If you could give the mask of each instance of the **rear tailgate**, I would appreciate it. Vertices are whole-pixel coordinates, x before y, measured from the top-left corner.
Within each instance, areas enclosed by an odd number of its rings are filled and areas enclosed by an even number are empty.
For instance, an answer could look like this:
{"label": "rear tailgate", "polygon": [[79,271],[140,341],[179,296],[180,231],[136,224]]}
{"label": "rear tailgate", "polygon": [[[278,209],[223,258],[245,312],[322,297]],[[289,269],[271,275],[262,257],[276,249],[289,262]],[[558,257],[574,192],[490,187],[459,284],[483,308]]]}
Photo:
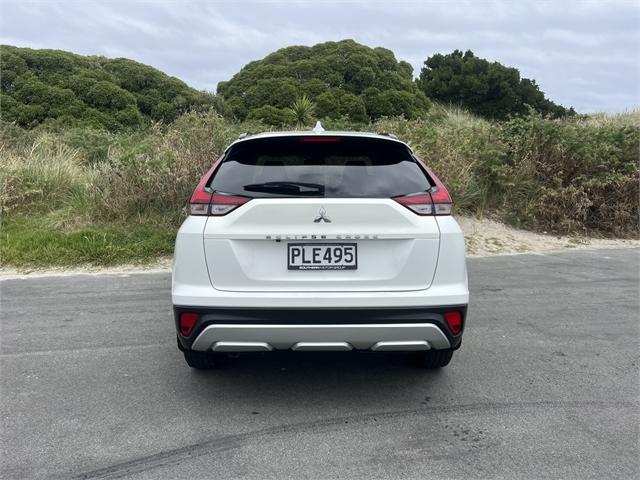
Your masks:
{"label": "rear tailgate", "polygon": [[[417,215],[391,199],[371,198],[257,198],[225,216],[208,218],[204,233],[204,243],[206,260],[212,286],[218,290],[240,291],[394,291],[427,289],[431,284],[437,263],[439,246],[439,230],[435,217]],[[294,270],[289,268],[290,261],[288,244],[357,244],[357,268],[336,270]],[[318,219],[322,212],[328,221]]]}

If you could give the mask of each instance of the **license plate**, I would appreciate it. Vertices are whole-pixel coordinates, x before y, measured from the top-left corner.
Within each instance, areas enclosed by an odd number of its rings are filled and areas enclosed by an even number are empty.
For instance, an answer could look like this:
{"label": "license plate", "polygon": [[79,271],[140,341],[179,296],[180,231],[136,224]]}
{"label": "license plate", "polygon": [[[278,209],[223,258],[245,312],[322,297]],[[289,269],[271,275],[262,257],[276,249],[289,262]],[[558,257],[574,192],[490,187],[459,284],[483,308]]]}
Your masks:
{"label": "license plate", "polygon": [[357,243],[288,243],[288,270],[353,270],[357,269]]}

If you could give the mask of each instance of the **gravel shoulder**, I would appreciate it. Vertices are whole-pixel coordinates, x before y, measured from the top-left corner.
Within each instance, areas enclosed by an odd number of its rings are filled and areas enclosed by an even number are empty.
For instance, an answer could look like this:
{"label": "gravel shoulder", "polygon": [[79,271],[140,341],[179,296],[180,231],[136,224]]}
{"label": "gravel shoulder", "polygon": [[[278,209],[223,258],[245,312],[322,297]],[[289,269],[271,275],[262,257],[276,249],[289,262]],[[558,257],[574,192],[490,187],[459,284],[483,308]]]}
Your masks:
{"label": "gravel shoulder", "polygon": [[471,257],[484,257],[496,255],[529,254],[540,254],[570,250],[626,248],[640,247],[640,239],[615,239],[552,235],[512,228],[502,223],[485,218],[481,219],[470,217],[456,217],[464,233],[467,253]]}

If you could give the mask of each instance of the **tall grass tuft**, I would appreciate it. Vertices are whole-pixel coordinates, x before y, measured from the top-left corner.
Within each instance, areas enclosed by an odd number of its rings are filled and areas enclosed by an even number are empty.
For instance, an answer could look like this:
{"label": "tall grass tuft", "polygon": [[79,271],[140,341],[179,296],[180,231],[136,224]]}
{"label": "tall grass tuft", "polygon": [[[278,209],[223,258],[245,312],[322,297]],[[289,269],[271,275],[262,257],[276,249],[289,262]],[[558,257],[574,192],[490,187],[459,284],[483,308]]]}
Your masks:
{"label": "tall grass tuft", "polygon": [[61,142],[52,134],[42,134],[32,145],[14,150],[0,146],[3,162],[0,166],[0,183],[2,187],[0,198],[3,210],[25,209],[41,211],[50,211],[70,204],[75,206],[88,203],[86,196],[92,196],[91,189],[95,182],[96,173],[93,168],[82,165],[79,151]]}

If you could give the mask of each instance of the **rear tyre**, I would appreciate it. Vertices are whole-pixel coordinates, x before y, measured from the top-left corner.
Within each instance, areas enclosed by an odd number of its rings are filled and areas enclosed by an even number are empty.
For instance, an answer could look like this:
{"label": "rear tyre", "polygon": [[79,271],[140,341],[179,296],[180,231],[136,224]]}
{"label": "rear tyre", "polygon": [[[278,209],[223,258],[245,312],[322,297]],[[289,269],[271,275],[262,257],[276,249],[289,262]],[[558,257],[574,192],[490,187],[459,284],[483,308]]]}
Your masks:
{"label": "rear tyre", "polygon": [[449,349],[450,350],[431,350],[423,352],[420,352],[417,356],[418,363],[423,367],[429,369],[438,369],[447,366],[452,358],[453,354],[453,350]]}
{"label": "rear tyre", "polygon": [[191,368],[199,370],[210,370],[218,366],[219,363],[218,358],[220,357],[212,352],[204,352],[189,350],[183,350],[184,357],[186,362]]}

